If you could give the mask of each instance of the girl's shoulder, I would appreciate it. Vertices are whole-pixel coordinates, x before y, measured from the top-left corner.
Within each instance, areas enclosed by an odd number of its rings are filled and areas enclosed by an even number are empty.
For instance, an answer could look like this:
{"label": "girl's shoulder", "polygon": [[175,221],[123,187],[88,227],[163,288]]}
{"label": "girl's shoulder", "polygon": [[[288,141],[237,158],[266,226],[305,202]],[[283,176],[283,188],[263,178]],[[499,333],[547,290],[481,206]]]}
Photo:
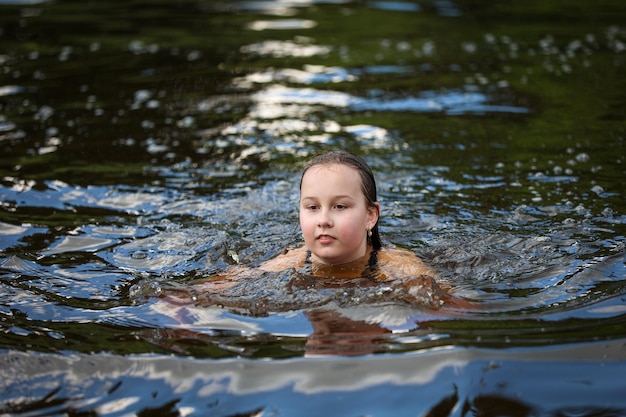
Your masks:
{"label": "girl's shoulder", "polygon": [[380,267],[386,275],[393,276],[416,276],[425,275],[433,277],[436,275],[436,271],[427,265],[411,251],[395,247],[383,247],[378,252],[378,261]]}

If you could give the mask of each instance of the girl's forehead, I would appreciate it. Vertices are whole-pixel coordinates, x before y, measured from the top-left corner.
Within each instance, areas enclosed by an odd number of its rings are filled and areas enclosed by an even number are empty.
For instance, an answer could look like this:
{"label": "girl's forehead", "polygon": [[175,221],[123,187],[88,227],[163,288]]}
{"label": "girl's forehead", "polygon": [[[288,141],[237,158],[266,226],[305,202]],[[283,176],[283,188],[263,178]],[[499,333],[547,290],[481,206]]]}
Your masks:
{"label": "girl's forehead", "polygon": [[339,174],[344,175],[347,173],[352,172],[358,175],[358,170],[351,166],[343,164],[329,163],[330,164],[315,165],[311,167],[305,172],[304,177],[308,177],[308,174],[314,175],[318,175],[320,174],[325,175],[329,173]]}
{"label": "girl's forehead", "polygon": [[351,195],[362,194],[361,177],[357,169],[347,165],[337,164],[326,164],[310,167],[304,174],[301,186],[301,197],[310,197],[317,193],[326,194],[332,194]]}

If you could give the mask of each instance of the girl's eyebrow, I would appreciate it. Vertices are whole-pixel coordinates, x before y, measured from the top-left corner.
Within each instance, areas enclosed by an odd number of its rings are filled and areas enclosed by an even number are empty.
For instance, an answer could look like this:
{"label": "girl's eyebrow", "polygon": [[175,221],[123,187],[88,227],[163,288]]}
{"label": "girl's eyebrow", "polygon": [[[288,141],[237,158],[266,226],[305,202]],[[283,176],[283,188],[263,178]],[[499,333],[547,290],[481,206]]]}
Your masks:
{"label": "girl's eyebrow", "polygon": [[[331,197],[331,200],[335,200],[345,198],[353,200],[355,199],[350,195],[337,195]],[[315,200],[319,199],[319,197],[313,196],[304,196],[301,199],[302,201],[307,200]]]}

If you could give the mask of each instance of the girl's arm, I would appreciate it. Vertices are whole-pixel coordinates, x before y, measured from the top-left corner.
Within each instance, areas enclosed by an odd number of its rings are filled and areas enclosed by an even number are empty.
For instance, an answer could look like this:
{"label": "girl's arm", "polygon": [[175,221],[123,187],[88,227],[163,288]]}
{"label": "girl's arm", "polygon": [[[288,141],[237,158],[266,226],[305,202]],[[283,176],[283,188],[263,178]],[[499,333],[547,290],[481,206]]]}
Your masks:
{"label": "girl's arm", "polygon": [[437,272],[427,265],[412,252],[404,249],[391,248],[380,251],[379,260],[384,268],[384,272],[388,277],[400,281],[396,284],[403,286],[406,292],[405,301],[411,304],[437,309],[443,307],[466,310],[472,310],[476,307],[467,300],[457,297],[450,293],[452,288],[440,285],[435,279]]}
{"label": "girl's arm", "polygon": [[306,258],[306,247],[303,246],[299,248],[286,250],[279,255],[262,263],[259,267],[262,271],[271,272],[280,272],[292,268],[301,266],[304,262]]}
{"label": "girl's arm", "polygon": [[435,270],[428,266],[412,252],[408,250],[396,248],[384,248],[379,251],[378,256],[380,266],[389,277],[407,277],[428,276],[435,277],[437,274]]}

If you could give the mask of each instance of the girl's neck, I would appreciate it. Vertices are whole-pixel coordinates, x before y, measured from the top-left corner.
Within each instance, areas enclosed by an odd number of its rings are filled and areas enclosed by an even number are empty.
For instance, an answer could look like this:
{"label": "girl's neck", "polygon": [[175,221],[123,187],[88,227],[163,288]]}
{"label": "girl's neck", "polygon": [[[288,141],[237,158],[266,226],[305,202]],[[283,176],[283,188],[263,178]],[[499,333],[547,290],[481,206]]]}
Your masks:
{"label": "girl's neck", "polygon": [[331,276],[341,278],[341,277],[350,278],[361,276],[365,273],[376,268],[377,260],[377,251],[368,245],[364,256],[349,262],[335,265],[316,261],[310,250],[307,250],[307,254],[306,263],[309,268],[309,271],[311,275],[326,277]]}

